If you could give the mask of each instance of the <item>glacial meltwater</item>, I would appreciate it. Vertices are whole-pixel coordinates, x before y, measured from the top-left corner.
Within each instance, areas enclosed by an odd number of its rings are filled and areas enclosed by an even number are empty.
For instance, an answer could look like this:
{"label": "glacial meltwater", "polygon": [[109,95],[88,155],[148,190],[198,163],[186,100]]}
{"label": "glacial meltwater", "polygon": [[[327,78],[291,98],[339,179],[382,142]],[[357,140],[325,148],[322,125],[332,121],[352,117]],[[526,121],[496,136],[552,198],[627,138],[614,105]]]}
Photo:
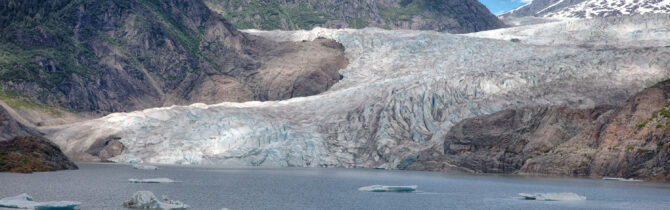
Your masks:
{"label": "glacial meltwater", "polygon": [[[136,170],[130,165],[79,163],[80,170],[36,173],[30,174],[0,173],[0,198],[27,193],[37,201],[81,201],[80,209],[123,209],[123,202],[129,200],[135,191],[150,190],[158,197],[166,196],[189,205],[191,209],[328,209],[543,209],[670,209],[670,184],[643,182],[625,182],[589,179],[515,176],[476,175],[438,172],[392,171],[367,169],[259,168],[222,168],[202,166],[160,166],[160,170]],[[582,201],[551,201],[521,200],[518,193],[556,193],[571,192],[587,198]],[[357,189],[372,185],[408,186],[417,185],[417,192],[364,192]],[[177,183],[130,183],[130,178],[137,179],[166,178],[180,181]]]}

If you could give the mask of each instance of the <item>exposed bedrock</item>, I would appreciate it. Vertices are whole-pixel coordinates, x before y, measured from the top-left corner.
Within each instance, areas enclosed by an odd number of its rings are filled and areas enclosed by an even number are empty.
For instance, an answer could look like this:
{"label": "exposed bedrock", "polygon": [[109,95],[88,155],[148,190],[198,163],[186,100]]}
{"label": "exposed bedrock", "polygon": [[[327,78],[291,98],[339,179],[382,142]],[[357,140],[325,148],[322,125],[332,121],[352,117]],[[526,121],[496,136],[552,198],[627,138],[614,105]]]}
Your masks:
{"label": "exposed bedrock", "polygon": [[13,139],[5,141],[0,141],[0,172],[13,172],[26,173],[47,171],[79,169],[78,167],[65,156],[59,148],[58,146],[46,139],[30,136],[32,137],[17,137]]}
{"label": "exposed bedrock", "polygon": [[670,169],[670,82],[664,82],[640,92],[619,106],[601,106],[591,109],[577,109],[545,107],[510,109],[483,116],[467,119],[455,125],[444,138],[443,145],[437,145],[418,154],[417,162],[406,168],[416,170],[447,170],[458,168],[471,172],[488,173],[544,174],[578,176],[604,176],[648,179],[665,181],[670,180],[668,173]]}

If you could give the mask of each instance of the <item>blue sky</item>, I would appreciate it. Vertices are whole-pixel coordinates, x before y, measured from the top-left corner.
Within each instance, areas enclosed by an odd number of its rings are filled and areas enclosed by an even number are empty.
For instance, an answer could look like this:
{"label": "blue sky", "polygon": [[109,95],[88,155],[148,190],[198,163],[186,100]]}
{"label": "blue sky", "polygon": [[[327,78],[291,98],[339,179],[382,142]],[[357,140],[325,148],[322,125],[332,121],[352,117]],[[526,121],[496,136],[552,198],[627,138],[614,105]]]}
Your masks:
{"label": "blue sky", "polygon": [[511,10],[524,5],[531,1],[532,0],[479,0],[481,3],[488,7],[488,8],[492,13],[497,15],[501,13],[506,11]]}

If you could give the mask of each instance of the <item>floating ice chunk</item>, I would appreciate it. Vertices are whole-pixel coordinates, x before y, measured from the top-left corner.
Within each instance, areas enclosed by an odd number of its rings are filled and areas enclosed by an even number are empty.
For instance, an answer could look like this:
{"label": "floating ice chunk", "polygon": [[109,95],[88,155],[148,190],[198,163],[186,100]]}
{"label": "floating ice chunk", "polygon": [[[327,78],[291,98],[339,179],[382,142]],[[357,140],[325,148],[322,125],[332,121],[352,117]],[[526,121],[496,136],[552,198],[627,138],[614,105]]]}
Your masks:
{"label": "floating ice chunk", "polygon": [[160,200],[150,191],[139,191],[134,193],[132,197],[129,201],[124,202],[123,206],[127,208],[140,209],[152,209],[173,210],[178,210],[185,209],[189,208],[189,206],[179,201],[171,200],[165,196]]}
{"label": "floating ice chunk", "polygon": [[529,200],[552,201],[577,201],[586,200],[586,196],[581,196],[577,194],[569,192],[566,192],[562,193],[539,193],[531,194],[523,193],[519,193],[520,196],[522,196],[522,199]]}
{"label": "floating ice chunk", "polygon": [[622,178],[608,177],[604,177],[603,180],[617,181],[632,182],[641,182],[644,180],[640,180],[631,178],[625,179],[627,178]]}
{"label": "floating ice chunk", "polygon": [[72,201],[59,201],[37,202],[33,201],[32,197],[25,193],[17,196],[0,199],[0,207],[5,208],[30,209],[38,209],[42,210],[42,209],[46,210],[53,209],[64,209],[62,210],[71,209],[75,209],[81,203]]}
{"label": "floating ice chunk", "polygon": [[416,185],[408,186],[391,186],[375,185],[371,185],[373,186],[368,186],[362,187],[358,189],[359,191],[374,192],[411,192],[416,191],[417,187]]}
{"label": "floating ice chunk", "polygon": [[158,170],[158,167],[149,165],[147,165],[133,164],[133,168],[135,169],[146,170]]}
{"label": "floating ice chunk", "polygon": [[142,179],[131,179],[133,178],[129,179],[129,182],[134,183],[175,183],[178,181],[171,180],[173,179],[165,178],[160,178]]}

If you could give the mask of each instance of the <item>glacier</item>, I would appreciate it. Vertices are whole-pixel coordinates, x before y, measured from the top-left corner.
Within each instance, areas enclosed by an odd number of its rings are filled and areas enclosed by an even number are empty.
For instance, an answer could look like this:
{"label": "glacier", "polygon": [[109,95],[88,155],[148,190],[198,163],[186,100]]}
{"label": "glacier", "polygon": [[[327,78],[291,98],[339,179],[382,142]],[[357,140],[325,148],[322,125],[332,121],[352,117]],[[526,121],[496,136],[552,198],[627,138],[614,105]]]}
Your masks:
{"label": "glacier", "polygon": [[[597,41],[579,34],[590,34],[588,27],[565,32],[551,24],[590,25],[593,19],[576,22],[554,22],[473,34],[459,35],[427,31],[382,30],[373,28],[359,29],[330,29],[318,28],[307,31],[266,31],[246,30],[249,34],[266,37],[279,41],[313,40],[321,37],[333,39],[344,45],[350,65],[340,71],[344,78],[326,92],[319,95],[274,101],[162,107],[126,113],[116,113],[97,119],[64,125],[46,127],[42,130],[71,157],[88,157],[87,150],[95,143],[111,137],[118,138],[127,149],[112,161],[127,163],[166,164],[213,164],[231,166],[328,167],[403,169],[413,164],[422,150],[441,147],[445,135],[453,125],[464,119],[489,114],[509,108],[540,105],[565,106],[575,108],[590,108],[600,104],[618,104],[642,89],[670,77],[670,40],[662,28],[668,29],[670,15],[660,16],[626,17],[619,21],[606,22],[607,30],[616,31],[646,25],[659,30],[641,30],[631,37],[625,32],[610,35],[619,38],[620,43],[607,43],[607,47],[586,47],[582,45]],[[506,38],[523,35],[525,43],[512,43]],[[526,30],[550,32],[530,33]],[[551,38],[564,41],[546,41]]]}

